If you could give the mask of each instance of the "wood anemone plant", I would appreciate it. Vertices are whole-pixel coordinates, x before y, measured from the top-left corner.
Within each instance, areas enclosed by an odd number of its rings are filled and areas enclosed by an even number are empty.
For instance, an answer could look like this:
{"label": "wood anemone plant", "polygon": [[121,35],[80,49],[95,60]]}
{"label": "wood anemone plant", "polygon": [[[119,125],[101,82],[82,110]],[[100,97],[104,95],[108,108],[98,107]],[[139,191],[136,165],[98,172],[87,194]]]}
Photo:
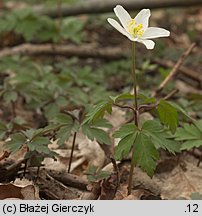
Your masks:
{"label": "wood anemone plant", "polygon": [[[115,20],[111,18],[108,18],[108,22],[121,33],[127,37],[128,37],[128,39],[132,41],[132,75],[133,79],[134,97],[134,122],[136,127],[139,128],[139,110],[137,96],[137,82],[135,68],[135,42],[139,42],[145,45],[147,49],[153,49],[155,44],[151,39],[150,41],[151,38],[166,37],[170,35],[170,32],[162,28],[150,27],[148,27],[149,22],[149,18],[151,14],[149,9],[142,9],[133,20],[130,15],[121,5],[117,5],[114,9],[114,11],[120,22],[121,22],[122,26]],[[135,164],[136,163],[132,163],[131,166],[128,187],[128,194],[131,194],[132,180],[133,172]],[[131,151],[133,152],[132,158],[134,158],[134,156],[135,150]]]}

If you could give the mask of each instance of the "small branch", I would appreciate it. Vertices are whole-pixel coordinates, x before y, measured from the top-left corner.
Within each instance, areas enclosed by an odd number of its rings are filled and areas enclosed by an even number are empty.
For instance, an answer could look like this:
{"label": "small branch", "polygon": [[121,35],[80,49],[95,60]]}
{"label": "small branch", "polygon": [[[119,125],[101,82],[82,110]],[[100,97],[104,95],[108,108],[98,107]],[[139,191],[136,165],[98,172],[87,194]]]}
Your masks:
{"label": "small branch", "polygon": [[167,100],[168,100],[174,96],[175,94],[179,92],[179,89],[174,89],[169,93],[162,99]]}
{"label": "small branch", "polygon": [[168,83],[179,71],[180,70],[178,70],[188,56],[191,52],[195,46],[195,43],[193,43],[182,55],[175,65],[172,70],[169,74],[163,81],[160,85],[158,89],[156,90],[155,95],[156,95],[162,91]]}
{"label": "small branch", "polygon": [[[182,66],[178,69],[179,71],[179,72],[185,75],[190,78],[199,82],[202,83],[202,74],[184,66]],[[157,58],[154,59],[150,61],[154,62],[152,63],[157,63],[159,65],[163,67],[170,68],[168,67],[173,68],[175,66],[174,62],[173,62],[170,60],[165,60]]]}
{"label": "small branch", "polygon": [[[119,4],[120,4],[129,11],[139,10],[146,7],[151,9],[156,8],[178,7],[194,6],[198,5],[202,5],[202,1],[200,0],[177,0],[179,1],[173,0],[161,0],[163,1],[155,0],[124,0],[110,0],[106,1],[98,0],[89,0],[87,1],[79,1],[79,4],[71,5],[72,6],[66,5],[67,6],[64,5],[61,9],[61,15],[64,16],[73,16],[83,14],[95,14],[107,12],[111,12],[114,7]],[[48,10],[43,8],[41,8],[34,11],[40,15],[47,15],[53,18],[59,17],[57,9],[53,8]]]}
{"label": "small branch", "polygon": [[63,44],[62,45],[56,44],[34,44],[26,43],[21,45],[10,48],[6,48],[0,51],[0,58],[8,56],[17,55],[30,55],[28,56],[37,55],[59,55],[68,57],[69,56],[76,56],[82,58],[101,58],[105,59],[112,60],[123,58],[127,56],[126,54],[120,54],[120,48],[101,48],[97,46],[94,44],[77,46],[68,44],[69,45]]}
{"label": "small branch", "polygon": [[49,170],[51,171],[48,171],[49,175],[56,179],[57,180],[63,183],[64,185],[83,190],[87,190],[87,186],[89,183],[87,180],[79,176],[65,172],[63,172],[61,173],[53,170]]}

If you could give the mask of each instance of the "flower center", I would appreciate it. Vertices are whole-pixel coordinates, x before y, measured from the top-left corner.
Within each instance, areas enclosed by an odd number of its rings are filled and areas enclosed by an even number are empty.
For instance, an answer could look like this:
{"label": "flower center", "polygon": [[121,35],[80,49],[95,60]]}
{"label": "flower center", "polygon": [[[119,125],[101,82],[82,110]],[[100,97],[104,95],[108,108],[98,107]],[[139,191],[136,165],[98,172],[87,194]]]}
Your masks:
{"label": "flower center", "polygon": [[127,26],[128,31],[132,36],[137,37],[142,37],[142,36],[144,32],[143,26],[142,24],[138,24],[138,26],[134,19],[133,19],[130,21],[129,22]]}

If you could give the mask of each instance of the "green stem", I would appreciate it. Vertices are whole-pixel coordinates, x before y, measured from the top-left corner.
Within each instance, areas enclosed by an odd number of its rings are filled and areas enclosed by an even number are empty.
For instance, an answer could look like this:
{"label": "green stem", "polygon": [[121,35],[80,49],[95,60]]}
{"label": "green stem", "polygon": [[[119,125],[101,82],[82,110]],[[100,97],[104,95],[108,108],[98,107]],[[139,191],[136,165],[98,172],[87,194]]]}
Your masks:
{"label": "green stem", "polygon": [[[133,81],[134,97],[134,108],[136,112],[135,111],[134,117],[134,121],[136,126],[139,127],[139,113],[138,109],[137,92],[137,81],[135,67],[135,42],[132,42],[132,71]],[[128,195],[130,195],[131,194],[133,178],[133,174],[135,165],[131,159],[131,164],[129,176],[128,187]],[[133,146],[132,151],[132,159],[134,158],[134,152],[135,154],[134,148]]]}
{"label": "green stem", "polygon": [[137,111],[138,109],[137,94],[137,82],[136,73],[135,66],[136,68],[135,63],[135,42],[132,42],[132,71],[133,81],[134,97],[134,107]]}

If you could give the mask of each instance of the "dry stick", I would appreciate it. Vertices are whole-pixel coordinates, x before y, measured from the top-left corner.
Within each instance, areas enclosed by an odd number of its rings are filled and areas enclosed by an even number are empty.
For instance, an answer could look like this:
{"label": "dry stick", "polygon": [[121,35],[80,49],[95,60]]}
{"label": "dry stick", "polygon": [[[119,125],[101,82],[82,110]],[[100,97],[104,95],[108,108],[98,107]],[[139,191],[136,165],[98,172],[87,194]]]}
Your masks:
{"label": "dry stick", "polygon": [[168,100],[174,96],[175,94],[179,92],[179,89],[174,89],[169,93],[162,99],[167,100]]}
{"label": "dry stick", "polygon": [[[77,56],[81,58],[101,58],[109,60],[114,60],[119,59],[128,58],[128,53],[119,48],[110,47],[106,48],[102,48],[97,46],[94,44],[78,46],[66,44],[61,45],[55,44],[31,44],[27,43],[25,44],[20,45],[10,48],[6,48],[0,51],[0,58],[2,57],[16,55],[49,55],[72,56]],[[201,75],[195,71],[183,66],[182,65],[179,69],[178,67],[179,72],[184,74],[197,81],[202,82],[202,75]],[[155,59],[151,61],[154,62],[162,66],[167,67],[174,67],[175,65],[172,61],[168,61],[156,58]]]}
{"label": "dry stick", "polygon": [[[178,7],[180,7],[185,6],[183,7],[191,6],[202,5],[202,1],[200,0],[177,0],[179,1],[173,0],[134,0],[104,0],[89,0],[87,1],[79,1],[79,3],[74,5],[68,6],[70,5],[65,5],[61,8],[61,12],[62,16],[72,16],[82,14],[95,14],[107,12],[111,12],[112,8],[119,4],[120,4],[128,10],[130,11],[139,10],[146,7],[151,9],[156,8]],[[38,8],[40,9],[35,9],[35,12],[41,15],[47,15],[53,18],[54,18],[58,17],[58,13],[57,9],[54,8],[47,10],[47,8]]]}
{"label": "dry stick", "polygon": [[63,172],[61,173],[53,170],[49,170],[48,173],[51,176],[57,180],[63,183],[64,185],[76,188],[83,190],[87,190],[87,186],[89,183],[87,180],[79,176],[65,172]]}
{"label": "dry stick", "polygon": [[187,51],[183,53],[181,57],[177,62],[170,73],[169,74],[163,81],[158,88],[155,93],[155,95],[159,94],[165,87],[168,83],[179,71],[180,70],[178,70],[188,56],[191,52],[195,46],[195,43],[192,43],[190,47],[186,50]]}
{"label": "dry stick", "polygon": [[[184,66],[182,66],[179,68],[179,72],[185,75],[186,75],[192,79],[196,80],[197,81],[202,83],[202,74],[199,73],[194,70],[191,69]],[[175,66],[174,62],[173,62],[169,60],[165,60],[157,58],[156,58],[152,60],[151,61],[155,63],[156,63],[161,66],[169,68],[169,67],[173,68]]]}
{"label": "dry stick", "polygon": [[97,46],[94,44],[77,46],[73,45],[67,45],[61,44],[63,45],[49,44],[34,44],[26,43],[21,45],[10,48],[6,48],[0,51],[0,58],[7,56],[18,55],[51,55],[72,56],[77,56],[83,58],[87,58],[89,57],[94,58],[98,58],[109,59],[109,60],[113,59],[113,60],[122,58],[127,57],[126,53],[119,54],[121,53],[120,48],[101,48]]}
{"label": "dry stick", "polygon": [[74,147],[75,149],[75,144],[77,133],[78,132],[74,132],[73,140],[72,145],[70,158],[68,170],[68,173],[70,173],[71,167],[73,157]]}

